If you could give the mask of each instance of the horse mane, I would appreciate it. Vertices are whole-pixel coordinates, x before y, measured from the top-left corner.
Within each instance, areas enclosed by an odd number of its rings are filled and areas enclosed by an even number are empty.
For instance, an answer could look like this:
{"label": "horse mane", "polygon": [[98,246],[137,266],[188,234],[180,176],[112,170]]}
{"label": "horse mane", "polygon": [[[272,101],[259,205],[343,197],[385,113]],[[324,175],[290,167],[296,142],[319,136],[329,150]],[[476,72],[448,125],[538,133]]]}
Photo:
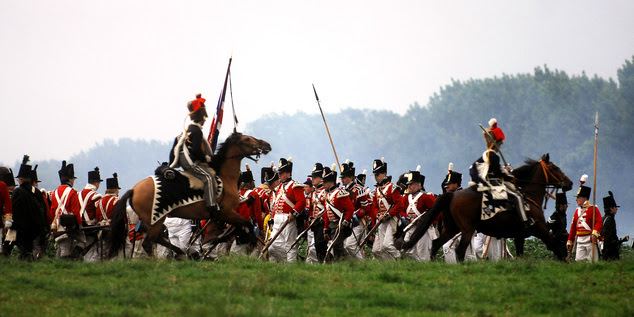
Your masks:
{"label": "horse mane", "polygon": [[514,169],[512,173],[516,178],[519,181],[523,181],[530,180],[531,176],[531,172],[533,171],[535,165],[540,163],[539,162],[539,161],[532,159],[528,158],[524,161],[525,165],[522,166]]}
{"label": "horse mane", "polygon": [[211,168],[218,172],[220,168],[227,158],[227,153],[229,149],[230,145],[237,143],[242,137],[242,133],[236,132],[234,131],[224,142],[220,144],[220,146],[212,158],[210,165]]}

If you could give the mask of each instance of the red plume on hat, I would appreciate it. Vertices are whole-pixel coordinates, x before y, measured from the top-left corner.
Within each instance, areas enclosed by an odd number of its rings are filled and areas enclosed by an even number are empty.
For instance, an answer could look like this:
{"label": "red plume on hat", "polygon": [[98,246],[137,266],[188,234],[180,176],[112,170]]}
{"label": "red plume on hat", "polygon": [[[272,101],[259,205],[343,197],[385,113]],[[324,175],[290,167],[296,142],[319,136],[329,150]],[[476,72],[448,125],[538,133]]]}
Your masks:
{"label": "red plume on hat", "polygon": [[192,111],[194,112],[201,108],[201,106],[203,106],[206,99],[202,98],[200,93],[196,94],[196,99],[192,101],[191,100],[192,106]]}
{"label": "red plume on hat", "polygon": [[505,136],[501,128],[499,128],[497,123],[498,123],[496,118],[491,118],[493,119],[490,119],[488,123],[489,123],[491,129],[491,133],[492,133],[496,140],[496,141],[505,140]]}

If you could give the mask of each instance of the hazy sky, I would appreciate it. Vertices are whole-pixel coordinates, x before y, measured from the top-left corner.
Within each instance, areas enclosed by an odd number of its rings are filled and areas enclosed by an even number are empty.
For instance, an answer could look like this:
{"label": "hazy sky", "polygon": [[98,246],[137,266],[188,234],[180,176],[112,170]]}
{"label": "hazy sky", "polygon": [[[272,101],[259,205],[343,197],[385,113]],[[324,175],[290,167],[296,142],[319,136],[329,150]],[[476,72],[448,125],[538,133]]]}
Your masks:
{"label": "hazy sky", "polygon": [[[0,131],[3,138],[0,162],[12,164],[26,154],[30,154],[33,162],[46,159],[65,159],[106,139],[131,138],[170,140],[180,131],[187,112],[186,103],[199,91],[208,99],[207,105],[213,113],[229,58],[233,54],[232,77],[233,93],[240,129],[265,114],[297,111],[318,112],[311,86],[315,83],[325,112],[336,112],[345,107],[387,109],[403,113],[415,102],[426,104],[431,96],[454,79],[462,80],[531,72],[535,67],[545,65],[575,75],[585,70],[588,75],[616,78],[616,70],[634,55],[634,1],[224,1],[26,1],[0,0]],[[231,131],[231,120],[225,120],[223,135]]]}

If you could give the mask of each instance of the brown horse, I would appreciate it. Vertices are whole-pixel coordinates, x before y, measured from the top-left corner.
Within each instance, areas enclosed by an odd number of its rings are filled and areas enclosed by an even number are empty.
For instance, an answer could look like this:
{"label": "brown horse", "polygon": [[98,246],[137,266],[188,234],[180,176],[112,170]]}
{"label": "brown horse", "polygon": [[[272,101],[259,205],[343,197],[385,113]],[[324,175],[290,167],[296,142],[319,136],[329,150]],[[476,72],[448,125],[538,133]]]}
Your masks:
{"label": "brown horse", "polygon": [[[261,154],[267,154],[272,149],[268,142],[235,132],[226,139],[212,159],[210,167],[216,171],[218,177],[223,181],[223,192],[218,198],[218,203],[220,207],[220,211],[211,216],[216,219],[239,227],[253,235],[250,221],[242,217],[236,212],[239,202],[238,182],[240,171],[241,159],[248,158],[256,161]],[[148,225],[148,230],[142,247],[151,255],[152,245],[154,241],[171,249],[178,254],[184,253],[179,249],[171,245],[164,235],[160,235],[165,217],[151,225],[152,208],[154,199],[154,182],[149,176],[138,183],[123,195],[113,211],[112,226],[110,257],[115,256],[124,244],[128,230],[125,218],[125,210],[128,202],[144,224]],[[210,215],[203,200],[195,203],[174,209],[169,215],[186,219],[203,220],[209,219]]]}
{"label": "brown horse", "polygon": [[526,212],[527,216],[536,222],[526,230],[514,208],[499,213],[487,221],[481,221],[481,209],[482,193],[476,191],[475,186],[439,196],[432,208],[422,219],[409,240],[402,245],[404,249],[411,248],[423,235],[437,216],[442,212],[443,216],[443,228],[440,237],[432,242],[431,254],[433,259],[441,246],[461,231],[462,237],[456,251],[458,261],[464,260],[466,250],[476,230],[490,236],[502,238],[514,238],[520,240],[532,235],[542,240],[558,259],[564,260],[566,256],[565,246],[556,240],[545,226],[545,218],[542,206],[547,186],[561,188],[565,191],[572,189],[572,182],[556,165],[549,161],[549,155],[545,153],[539,161],[527,159],[525,165],[514,170],[516,185],[525,196],[530,208]]}

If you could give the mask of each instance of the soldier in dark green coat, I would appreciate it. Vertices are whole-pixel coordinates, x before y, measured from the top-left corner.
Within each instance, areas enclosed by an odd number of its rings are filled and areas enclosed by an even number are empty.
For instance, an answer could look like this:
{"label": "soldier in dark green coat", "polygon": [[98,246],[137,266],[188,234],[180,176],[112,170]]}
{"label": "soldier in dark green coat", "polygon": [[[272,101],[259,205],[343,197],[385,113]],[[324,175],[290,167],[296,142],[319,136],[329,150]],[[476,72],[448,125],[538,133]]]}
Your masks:
{"label": "soldier in dark green coat", "polygon": [[31,166],[27,164],[28,160],[26,154],[17,177],[20,185],[14,192],[12,197],[13,219],[12,229],[17,231],[16,243],[20,251],[20,259],[33,260],[33,253],[34,241],[42,232],[46,224],[44,216],[44,205],[43,198],[39,190],[34,191],[31,180],[32,174],[32,170]]}
{"label": "soldier in dark green coat", "polygon": [[557,193],[556,196],[555,210],[548,220],[546,224],[547,227],[552,233],[555,238],[565,244],[568,238],[567,226],[566,221],[566,212],[568,205],[567,199],[565,193]]}
{"label": "soldier in dark green coat", "polygon": [[603,200],[605,214],[603,220],[603,226],[601,235],[604,239],[603,244],[602,258],[607,261],[616,260],[620,260],[619,251],[622,243],[629,240],[629,235],[622,239],[618,239],[615,218],[615,216],[620,206],[617,206],[611,191],[609,191],[609,196],[604,197]]}

